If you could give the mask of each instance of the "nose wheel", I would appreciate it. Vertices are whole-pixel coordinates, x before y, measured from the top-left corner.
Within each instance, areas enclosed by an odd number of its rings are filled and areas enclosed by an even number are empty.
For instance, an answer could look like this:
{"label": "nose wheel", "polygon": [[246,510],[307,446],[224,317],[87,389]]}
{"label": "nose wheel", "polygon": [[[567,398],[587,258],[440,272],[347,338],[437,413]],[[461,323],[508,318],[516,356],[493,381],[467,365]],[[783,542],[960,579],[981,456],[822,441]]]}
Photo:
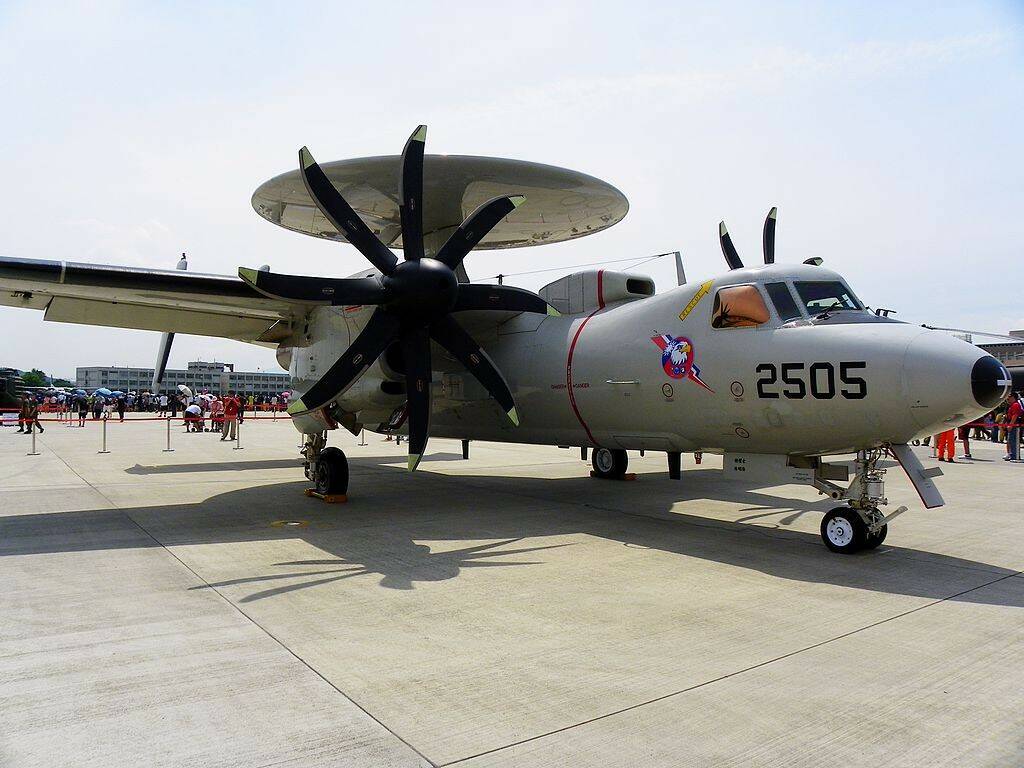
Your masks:
{"label": "nose wheel", "polygon": [[[862,513],[850,507],[838,507],[831,510],[823,517],[820,528],[821,537],[827,548],[833,552],[844,554],[852,554],[862,550],[876,549],[885,539],[887,534],[887,524],[882,524],[876,527],[868,523]],[[871,520],[882,515],[878,510],[871,510],[865,513]]]}
{"label": "nose wheel", "polygon": [[823,517],[820,528],[821,537],[827,548],[833,552],[850,554],[863,550],[873,550],[885,542],[889,521],[906,511],[906,507],[902,506],[886,517],[879,508],[889,503],[884,494],[884,480],[885,470],[878,465],[885,453],[882,449],[858,451],[855,462],[855,475],[847,490],[816,476],[813,483],[818,490],[836,500],[848,500],[849,505],[832,509]]}

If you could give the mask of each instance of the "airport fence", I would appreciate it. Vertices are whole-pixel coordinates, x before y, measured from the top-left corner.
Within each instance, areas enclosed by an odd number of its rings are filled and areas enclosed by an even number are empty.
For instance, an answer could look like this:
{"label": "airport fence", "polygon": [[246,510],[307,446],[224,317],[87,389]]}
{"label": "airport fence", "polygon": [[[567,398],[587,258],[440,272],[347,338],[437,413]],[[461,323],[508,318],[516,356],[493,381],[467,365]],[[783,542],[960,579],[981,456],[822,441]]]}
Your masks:
{"label": "airport fence", "polygon": [[[101,414],[98,418],[90,413],[82,419],[77,411],[48,411],[51,415],[30,419],[20,417],[21,410],[16,408],[0,408],[0,419],[5,427],[29,425],[32,441],[29,456],[38,455],[36,439],[39,431],[34,424],[62,425],[66,428],[97,428],[99,432],[100,449],[96,453],[103,454],[111,453],[108,447],[108,425],[113,424],[119,427],[156,422],[166,423],[164,452],[173,452],[172,441],[172,423],[185,427],[185,432],[215,432],[230,435],[230,420],[225,417],[206,414],[201,416],[187,415],[163,416],[133,416],[121,419],[119,412]],[[233,445],[233,450],[242,450],[241,439],[243,424],[248,421],[266,421],[287,423],[291,420],[286,417],[279,418],[276,410],[267,415],[245,415],[241,418],[235,419]],[[228,425],[228,431],[224,430],[225,421]]]}

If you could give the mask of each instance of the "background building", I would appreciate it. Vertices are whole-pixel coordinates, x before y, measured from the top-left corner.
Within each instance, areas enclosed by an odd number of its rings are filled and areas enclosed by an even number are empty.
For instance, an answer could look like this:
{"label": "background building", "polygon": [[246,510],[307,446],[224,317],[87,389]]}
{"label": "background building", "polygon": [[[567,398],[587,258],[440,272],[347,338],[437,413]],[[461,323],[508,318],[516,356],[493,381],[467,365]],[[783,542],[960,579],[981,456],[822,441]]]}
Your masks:
{"label": "background building", "polygon": [[[217,393],[225,393],[230,390],[246,393],[269,395],[276,395],[290,388],[290,378],[287,372],[236,372],[232,363],[196,361],[188,363],[186,370],[166,369],[160,389],[164,391],[176,390],[178,385],[183,384],[196,392],[206,390]],[[142,392],[150,390],[154,369],[150,368],[100,367],[76,367],[76,386],[90,391],[102,387],[113,390]]]}
{"label": "background building", "polygon": [[[1018,342],[1005,342],[980,344],[979,346],[1008,367],[1013,367],[1024,366],[1024,337]],[[1024,332],[1013,332],[1013,335],[1020,333],[1024,334]]]}

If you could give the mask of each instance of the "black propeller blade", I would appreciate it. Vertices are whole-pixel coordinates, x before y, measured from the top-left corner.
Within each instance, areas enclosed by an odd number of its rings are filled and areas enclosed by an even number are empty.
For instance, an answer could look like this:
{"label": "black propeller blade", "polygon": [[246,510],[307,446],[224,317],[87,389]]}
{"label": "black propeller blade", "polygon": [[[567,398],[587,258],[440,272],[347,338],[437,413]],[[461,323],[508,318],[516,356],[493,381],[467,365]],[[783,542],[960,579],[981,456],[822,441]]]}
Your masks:
{"label": "black propeller blade", "polygon": [[336,279],[278,274],[246,268],[238,268],[239,277],[261,293],[269,297],[298,303],[336,305],[351,305],[382,304],[388,295],[378,278],[358,278]]}
{"label": "black propeller blade", "polygon": [[491,359],[467,332],[449,315],[430,325],[430,334],[433,339],[462,363],[487,390],[498,403],[514,425],[518,426],[519,420],[513,397],[504,378]]}
{"label": "black propeller blade", "polygon": [[495,198],[483,204],[466,219],[449,238],[437,255],[437,260],[454,269],[461,264],[463,259],[498,222],[525,201],[525,196],[517,195],[516,196]]}
{"label": "black propeller blade", "polygon": [[721,221],[719,228],[719,234],[722,251],[730,270],[741,269],[744,265],[732,242],[724,221]]}
{"label": "black propeller blade", "polygon": [[344,234],[347,240],[383,274],[391,274],[397,263],[397,258],[374,234],[339,193],[316,162],[307,148],[303,147],[299,152],[300,170],[306,188],[313,200],[324,215],[336,228]]}
{"label": "black propeller blade", "polygon": [[519,312],[527,312],[560,316],[559,312],[536,294],[526,290],[502,285],[476,285],[469,284],[460,286],[453,312],[476,310],[497,310]]}
{"label": "black propeller blade", "polygon": [[323,376],[298,399],[289,404],[288,413],[295,414],[316,410],[346,391],[371,364],[382,354],[389,344],[397,338],[401,324],[400,317],[379,308],[374,311],[365,327],[356,339]]}
{"label": "black propeller blade", "polygon": [[765,220],[763,228],[763,255],[765,265],[775,263],[775,233],[777,213],[777,207],[772,207]]}
{"label": "black propeller blade", "polygon": [[413,472],[417,467],[425,451],[429,434],[429,425],[431,413],[431,353],[428,327],[421,326],[405,334],[402,339],[402,351],[405,368],[408,410],[407,419],[409,434],[408,469]]}
{"label": "black propeller blade", "polygon": [[456,271],[464,272],[463,259],[499,222],[525,200],[519,195],[496,198],[482,205],[459,226],[433,258],[426,257],[423,230],[423,175],[426,126],[418,126],[406,143],[402,156],[399,194],[404,258],[402,262],[378,239],[343,198],[305,147],[299,151],[301,174],[309,194],[324,216],[382,273],[380,278],[337,279],[282,275],[240,268],[239,276],[264,295],[302,304],[377,305],[363,330],[333,365],[300,397],[292,400],[287,411],[295,416],[323,409],[345,392],[391,343],[400,342],[405,366],[409,436],[409,470],[417,468],[428,442],[431,410],[431,338],[464,364],[498,403],[514,424],[520,423],[511,391],[496,365],[449,313],[470,310],[497,310],[559,314],[537,295],[514,287],[461,284]]}
{"label": "black propeller blade", "polygon": [[408,140],[402,152],[401,174],[399,189],[401,222],[404,259],[418,262],[424,255],[422,219],[422,191],[423,159],[425,147],[426,125],[419,125]]}

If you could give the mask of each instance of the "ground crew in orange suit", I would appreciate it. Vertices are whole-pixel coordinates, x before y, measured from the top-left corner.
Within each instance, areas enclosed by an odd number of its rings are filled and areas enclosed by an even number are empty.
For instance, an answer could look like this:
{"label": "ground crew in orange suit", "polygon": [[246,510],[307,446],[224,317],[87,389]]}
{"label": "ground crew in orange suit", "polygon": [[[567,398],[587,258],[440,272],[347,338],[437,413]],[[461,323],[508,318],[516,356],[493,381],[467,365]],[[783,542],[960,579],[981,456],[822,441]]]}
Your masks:
{"label": "ground crew in orange suit", "polygon": [[954,464],[955,448],[955,430],[951,429],[938,434],[936,440],[937,444],[938,460],[943,461],[944,454],[949,455],[945,460]]}

